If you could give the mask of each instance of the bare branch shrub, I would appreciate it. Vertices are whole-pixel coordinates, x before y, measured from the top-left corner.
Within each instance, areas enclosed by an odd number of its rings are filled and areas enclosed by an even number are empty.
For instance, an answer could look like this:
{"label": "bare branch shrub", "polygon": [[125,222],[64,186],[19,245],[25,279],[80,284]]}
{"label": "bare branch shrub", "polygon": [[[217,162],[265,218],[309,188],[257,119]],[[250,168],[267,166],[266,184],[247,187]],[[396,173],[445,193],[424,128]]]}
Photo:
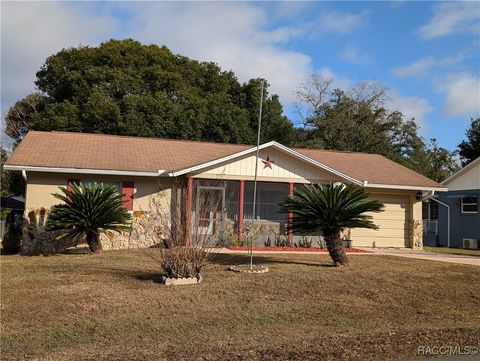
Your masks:
{"label": "bare branch shrub", "polygon": [[[222,193],[215,190],[220,190],[220,186],[210,184],[202,187],[201,181],[194,179],[192,193],[193,193],[192,210],[187,209],[187,187],[185,181],[175,181],[169,185],[159,184],[159,191],[150,197],[149,209],[144,211],[134,232],[138,232],[137,236],[144,237],[155,245],[145,250],[148,256],[155,261],[163,275],[174,278],[191,277],[198,277],[202,269],[215,255],[220,247],[223,240],[217,228],[221,226],[224,215],[224,209],[222,209]],[[187,231],[187,212],[191,212],[190,232]]]}

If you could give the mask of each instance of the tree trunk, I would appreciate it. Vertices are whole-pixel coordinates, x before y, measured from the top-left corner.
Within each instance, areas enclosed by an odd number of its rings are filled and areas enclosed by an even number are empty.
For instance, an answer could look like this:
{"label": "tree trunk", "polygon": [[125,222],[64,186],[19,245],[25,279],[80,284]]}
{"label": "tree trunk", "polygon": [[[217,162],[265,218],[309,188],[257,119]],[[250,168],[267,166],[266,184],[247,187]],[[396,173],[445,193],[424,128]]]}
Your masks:
{"label": "tree trunk", "polygon": [[343,245],[340,235],[340,229],[334,229],[332,230],[324,230],[323,234],[325,238],[328,251],[336,267],[350,264],[345,251]]}
{"label": "tree trunk", "polygon": [[86,240],[90,250],[94,253],[101,253],[102,249],[102,246],[99,238],[99,234],[95,232],[89,232],[88,234],[87,232]]}

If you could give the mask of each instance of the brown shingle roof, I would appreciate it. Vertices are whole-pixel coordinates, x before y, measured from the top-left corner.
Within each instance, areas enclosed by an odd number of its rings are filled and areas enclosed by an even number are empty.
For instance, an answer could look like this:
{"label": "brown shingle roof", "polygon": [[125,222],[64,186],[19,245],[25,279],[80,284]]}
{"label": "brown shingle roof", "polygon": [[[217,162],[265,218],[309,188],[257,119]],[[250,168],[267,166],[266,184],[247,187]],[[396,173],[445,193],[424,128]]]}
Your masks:
{"label": "brown shingle roof", "polygon": [[[171,172],[187,168],[227,156],[254,147],[250,145],[240,145],[165,139],[64,132],[48,132],[30,131],[5,164],[9,165],[42,167],[92,169],[149,172],[156,172],[161,169]],[[370,183],[427,187],[441,187],[441,185],[382,156],[373,154],[305,149],[294,149],[309,157],[358,180],[366,180]]]}

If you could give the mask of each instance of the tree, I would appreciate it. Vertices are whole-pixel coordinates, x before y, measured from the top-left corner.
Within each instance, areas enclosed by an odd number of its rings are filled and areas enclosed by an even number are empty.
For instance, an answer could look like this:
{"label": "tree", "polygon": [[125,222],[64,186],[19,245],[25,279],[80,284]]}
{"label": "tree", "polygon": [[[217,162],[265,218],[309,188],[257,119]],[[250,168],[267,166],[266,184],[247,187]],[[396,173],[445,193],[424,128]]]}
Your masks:
{"label": "tree", "polygon": [[282,206],[284,212],[293,212],[292,230],[308,234],[322,231],[326,242],[327,248],[335,266],[347,265],[349,261],[344,250],[340,234],[342,228],[362,228],[379,229],[372,221],[372,216],[365,214],[367,212],[381,212],[384,208],[383,204],[375,200],[370,200],[363,189],[352,185],[335,184],[308,185],[303,189],[296,189],[292,195],[286,198]]}
{"label": "tree", "polygon": [[475,119],[471,117],[471,123],[470,127],[466,132],[467,140],[462,141],[458,146],[459,148],[459,154],[461,158],[462,162],[462,167],[468,164],[480,156],[480,117]]}
{"label": "tree", "polygon": [[407,167],[437,180],[442,180],[442,176],[455,168],[454,154],[438,146],[437,142],[428,145],[419,134],[419,128],[414,119],[405,120],[403,114],[398,111],[389,111],[386,107],[388,97],[386,87],[376,82],[360,82],[346,90],[332,89],[333,80],[314,75],[310,80],[297,88],[297,111],[303,119],[304,129],[297,131],[297,144],[311,148],[320,148],[381,154]]}
{"label": "tree", "polygon": [[8,157],[7,151],[2,147],[0,147],[1,169],[1,188],[0,192],[1,196],[14,195],[23,195],[25,192],[25,182],[20,172],[18,171],[10,171],[4,170],[4,165]]}
{"label": "tree", "polygon": [[438,182],[440,182],[444,180],[459,169],[459,165],[455,159],[455,152],[451,152],[446,149],[439,146],[436,139],[431,139],[425,150],[425,160],[421,166],[423,169],[423,174],[432,179]]}
{"label": "tree", "polygon": [[47,221],[45,229],[49,231],[56,231],[59,233],[53,239],[58,240],[68,238],[76,242],[85,240],[93,253],[99,253],[102,249],[100,238],[100,233],[107,231],[114,231],[119,232],[130,229],[131,216],[127,209],[123,206],[122,196],[118,192],[114,186],[109,186],[95,183],[91,186],[78,186],[72,182],[71,190],[60,186],[61,194],[56,193],[52,195],[64,203],[53,206]]}
{"label": "tree", "polygon": [[[199,62],[180,55],[173,54],[168,48],[154,45],[143,45],[133,40],[111,40],[96,47],[81,46],[76,48],[64,49],[48,58],[36,75],[38,92],[28,95],[13,106],[6,115],[6,133],[17,142],[23,138],[28,130],[61,130],[81,132],[213,141],[232,143],[255,143],[260,91],[258,78],[244,84],[240,83],[232,71],[224,71],[216,64],[209,62]],[[291,122],[282,114],[283,110],[277,95],[269,96],[266,90],[264,100],[265,140],[276,140],[288,144],[294,131]]]}

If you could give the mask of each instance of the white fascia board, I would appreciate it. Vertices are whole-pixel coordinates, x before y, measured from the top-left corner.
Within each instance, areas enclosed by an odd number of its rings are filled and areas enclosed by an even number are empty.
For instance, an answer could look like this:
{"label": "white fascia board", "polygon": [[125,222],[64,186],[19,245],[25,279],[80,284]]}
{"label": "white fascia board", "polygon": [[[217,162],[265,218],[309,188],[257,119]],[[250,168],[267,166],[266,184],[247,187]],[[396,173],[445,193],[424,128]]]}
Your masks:
{"label": "white fascia board", "polygon": [[[355,184],[363,186],[364,182],[356,179],[340,172],[298,152],[275,141],[270,141],[272,142],[265,143],[259,146],[260,150],[271,147],[283,152],[303,161],[334,174]],[[232,154],[228,156],[211,161],[192,167],[169,173],[170,177],[175,177],[200,170],[234,159],[238,158],[256,151],[257,147],[254,147]]]}
{"label": "white fascia board", "polygon": [[9,165],[5,165],[4,168],[6,170],[15,170],[29,172],[40,172],[57,173],[80,174],[112,175],[133,176],[157,177],[162,176],[168,176],[165,170],[160,170],[156,172],[128,171],[120,170],[87,169],[79,168],[68,168],[46,167],[29,166]]}
{"label": "white fascia board", "polygon": [[351,182],[364,187],[365,181],[356,179],[343,173],[336,170],[322,163],[317,161],[294,150],[281,144],[276,142],[272,142],[272,146],[283,152],[317,167],[327,171]]}
{"label": "white fascia board", "polygon": [[406,190],[427,191],[438,191],[442,192],[444,191],[448,191],[448,188],[444,187],[436,187],[414,186],[397,185],[383,184],[379,184],[369,183],[364,186],[367,188],[372,188],[393,189]]}
{"label": "white fascia board", "polygon": [[[179,170],[174,172],[170,172],[169,174],[171,177],[175,177],[207,168],[227,161],[235,159],[256,151],[256,147],[253,147],[224,157],[207,162],[191,167]],[[259,145],[259,149],[263,149],[267,146],[270,146],[272,142]]]}

